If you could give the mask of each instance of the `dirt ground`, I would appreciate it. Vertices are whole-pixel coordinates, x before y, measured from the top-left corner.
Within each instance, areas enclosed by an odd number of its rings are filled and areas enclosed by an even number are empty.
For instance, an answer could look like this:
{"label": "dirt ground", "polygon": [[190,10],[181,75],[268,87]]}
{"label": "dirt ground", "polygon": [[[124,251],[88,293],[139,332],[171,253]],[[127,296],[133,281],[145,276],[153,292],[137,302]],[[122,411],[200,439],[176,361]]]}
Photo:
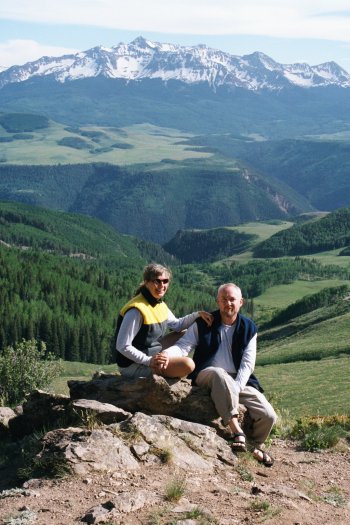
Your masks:
{"label": "dirt ground", "polygon": [[[163,524],[174,525],[214,524],[225,525],[265,523],[271,525],[344,525],[350,522],[350,448],[345,442],[338,450],[313,453],[298,450],[296,443],[279,440],[274,440],[270,450],[276,461],[272,468],[267,468],[259,464],[247,454],[240,455],[236,465],[217,468],[209,473],[176,471],[171,464],[142,467],[134,472],[113,472],[101,474],[96,473],[82,478],[72,477],[61,480],[32,480],[27,484],[28,495],[15,495],[0,499],[0,524],[71,525],[78,523],[90,508],[111,501],[122,493],[131,495],[140,489],[150,490],[159,500],[151,505],[147,501],[143,507],[133,512],[107,516],[103,522],[112,525],[159,525]],[[184,494],[178,502],[166,501],[170,484],[176,487],[184,484]],[[34,521],[26,520],[25,516],[33,516]],[[7,483],[3,477],[2,486]]]}

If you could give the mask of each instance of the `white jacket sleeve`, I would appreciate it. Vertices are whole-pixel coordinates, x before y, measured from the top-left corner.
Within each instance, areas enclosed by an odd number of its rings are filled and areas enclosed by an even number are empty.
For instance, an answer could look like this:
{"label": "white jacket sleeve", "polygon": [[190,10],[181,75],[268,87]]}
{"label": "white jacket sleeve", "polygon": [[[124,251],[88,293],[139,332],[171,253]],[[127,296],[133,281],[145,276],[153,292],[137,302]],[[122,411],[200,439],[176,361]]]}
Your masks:
{"label": "white jacket sleeve", "polygon": [[199,312],[194,312],[185,316],[180,318],[176,318],[174,314],[172,313],[170,309],[168,309],[168,328],[176,332],[179,332],[186,329],[190,327],[199,316]]}
{"label": "white jacket sleeve", "polygon": [[164,351],[169,357],[178,356],[187,356],[193,348],[197,345],[198,339],[198,332],[197,323],[193,323],[188,329],[182,337],[178,340],[176,344],[168,348]]}
{"label": "white jacket sleeve", "polygon": [[238,384],[241,392],[244,389],[247,383],[250,376],[253,372],[255,367],[256,356],[257,342],[257,334],[254,335],[244,350],[240,366],[235,380]]}

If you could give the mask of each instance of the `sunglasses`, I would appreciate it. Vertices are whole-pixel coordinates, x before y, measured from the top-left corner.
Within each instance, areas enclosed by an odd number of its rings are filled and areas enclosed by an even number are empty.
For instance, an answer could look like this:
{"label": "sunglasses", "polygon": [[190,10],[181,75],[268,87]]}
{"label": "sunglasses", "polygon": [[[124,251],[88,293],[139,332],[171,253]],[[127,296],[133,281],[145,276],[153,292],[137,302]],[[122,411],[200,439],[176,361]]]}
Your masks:
{"label": "sunglasses", "polygon": [[170,283],[168,278],[163,279],[155,278],[157,279],[153,279],[153,283],[157,285],[166,284]]}

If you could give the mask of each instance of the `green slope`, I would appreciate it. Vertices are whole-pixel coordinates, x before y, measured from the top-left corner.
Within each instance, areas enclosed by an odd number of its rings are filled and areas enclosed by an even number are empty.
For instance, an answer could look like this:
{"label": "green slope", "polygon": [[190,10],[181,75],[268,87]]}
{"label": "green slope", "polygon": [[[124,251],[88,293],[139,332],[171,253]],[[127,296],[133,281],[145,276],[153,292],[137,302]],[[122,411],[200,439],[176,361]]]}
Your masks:
{"label": "green slope", "polygon": [[348,331],[350,324],[350,306],[349,295],[344,293],[342,297],[334,303],[314,310],[273,327],[261,330],[259,340],[259,349],[258,364],[262,365],[303,361],[310,361],[343,355],[350,355],[350,349],[348,337]]}
{"label": "green slope", "polygon": [[289,214],[279,204],[279,196],[296,213],[303,211],[307,205],[299,199],[280,192],[280,188],[272,181],[267,181],[233,161],[221,158],[207,160],[166,161],[154,164],[135,165],[127,168],[108,164],[80,164],[48,166],[20,166],[0,164],[0,199],[23,202],[43,207],[81,213],[99,218],[122,232],[161,244],[166,242],[180,230],[191,228],[204,229],[231,226],[258,219],[284,219]]}
{"label": "green slope", "polygon": [[[266,137],[247,134],[241,131],[240,134],[224,134],[202,135],[188,140],[196,147],[207,147],[223,153],[228,157],[238,159],[253,167],[266,176],[276,179],[307,199],[310,205],[317,209],[327,211],[342,207],[348,206],[350,201],[349,166],[349,158],[350,144],[348,130],[332,135],[308,136],[302,137],[301,133],[296,140],[265,140]],[[340,123],[332,121],[335,126]]]}
{"label": "green slope", "polygon": [[117,257],[122,259],[131,258],[135,260],[152,255],[163,260],[171,261],[171,257],[162,250],[160,246],[126,235],[121,234],[112,227],[99,220],[90,217],[72,213],[59,212],[20,203],[0,201],[0,241],[10,245],[50,251],[79,257]]}
{"label": "green slope", "polygon": [[281,231],[261,243],[255,247],[253,252],[255,257],[282,257],[288,255],[300,255],[309,254],[346,247],[350,244],[350,207],[337,210],[321,218],[301,224],[296,224],[288,230]]}
{"label": "green slope", "polygon": [[287,424],[302,416],[350,415],[349,405],[350,387],[349,377],[350,357],[325,358],[318,361],[301,361],[293,363],[286,363],[256,367],[256,373],[264,388],[267,396],[276,408],[282,411]]}

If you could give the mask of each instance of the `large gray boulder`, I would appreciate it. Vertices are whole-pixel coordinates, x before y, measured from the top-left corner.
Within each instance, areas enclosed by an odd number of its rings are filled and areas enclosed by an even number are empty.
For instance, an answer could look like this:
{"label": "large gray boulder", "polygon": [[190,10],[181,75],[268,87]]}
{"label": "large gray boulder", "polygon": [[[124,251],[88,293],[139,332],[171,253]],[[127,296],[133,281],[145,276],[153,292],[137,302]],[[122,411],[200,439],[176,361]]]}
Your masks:
{"label": "large gray boulder", "polygon": [[[80,381],[72,380],[68,382],[71,399],[92,399],[111,404],[133,413],[141,411],[150,414],[167,415],[189,421],[210,425],[224,432],[224,428],[221,426],[219,417],[211,398],[207,390],[192,385],[189,379],[168,379],[155,375],[149,378],[127,379],[115,374],[106,374],[100,371],[89,381]],[[245,415],[245,408],[241,407],[240,419],[245,419],[246,428],[248,425],[248,421]]]}
{"label": "large gray boulder", "polygon": [[47,466],[48,470],[57,466],[61,467],[65,465],[73,472],[77,475],[85,475],[91,472],[98,471],[102,471],[113,472],[119,469],[128,471],[138,469],[139,464],[128,447],[119,436],[109,431],[105,427],[97,428],[91,430],[80,428],[69,427],[65,429],[58,429],[50,431],[43,437],[42,442],[43,448],[38,456],[43,467]]}
{"label": "large gray boulder", "polygon": [[219,436],[214,429],[200,424],[187,422],[168,416],[153,416],[138,412],[126,420],[108,425],[98,425],[92,429],[76,427],[61,428],[47,432],[42,439],[42,449],[37,456],[44,471],[51,471],[57,468],[61,470],[68,470],[76,475],[82,476],[98,471],[111,473],[126,472],[136,470],[143,464],[154,465],[164,463],[171,464],[172,468],[188,471],[210,471],[215,467],[235,464],[236,460],[227,441]]}

